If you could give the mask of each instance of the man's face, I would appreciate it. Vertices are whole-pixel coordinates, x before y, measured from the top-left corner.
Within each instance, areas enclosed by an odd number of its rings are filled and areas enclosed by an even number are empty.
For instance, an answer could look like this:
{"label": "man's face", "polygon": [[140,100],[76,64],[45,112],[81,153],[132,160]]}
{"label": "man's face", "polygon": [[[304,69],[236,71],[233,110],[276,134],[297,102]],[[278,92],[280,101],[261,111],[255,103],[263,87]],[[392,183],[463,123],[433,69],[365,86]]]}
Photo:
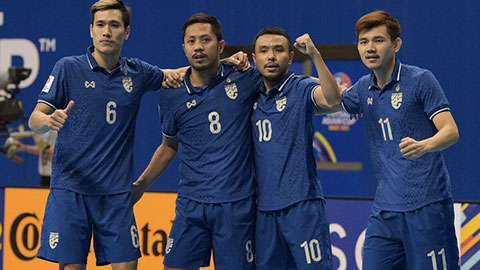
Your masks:
{"label": "man's face", "polygon": [[264,78],[264,79],[274,83],[279,82],[288,72],[289,65],[292,63],[294,53],[289,50],[288,40],[283,35],[269,34],[261,35],[256,41],[255,46],[255,53],[252,54],[253,59],[257,68]]}
{"label": "man's face", "polygon": [[224,40],[218,42],[217,38],[212,30],[211,24],[205,23],[195,23],[188,26],[185,31],[183,48],[191,67],[196,70],[207,70],[213,68],[217,68],[220,60],[220,55],[223,51],[225,44]]}
{"label": "man's face", "polygon": [[122,18],[121,10],[111,9],[108,10],[102,10],[95,13],[93,23],[90,27],[90,34],[94,44],[95,50],[101,54],[108,55],[120,55],[124,40],[128,38],[130,31],[130,27],[125,28]]}
{"label": "man's face", "polygon": [[376,71],[388,69],[390,65],[393,65],[395,54],[399,51],[401,43],[400,38],[394,39],[393,43],[385,25],[381,25],[364,31],[359,34],[357,48],[363,63],[371,70]]}

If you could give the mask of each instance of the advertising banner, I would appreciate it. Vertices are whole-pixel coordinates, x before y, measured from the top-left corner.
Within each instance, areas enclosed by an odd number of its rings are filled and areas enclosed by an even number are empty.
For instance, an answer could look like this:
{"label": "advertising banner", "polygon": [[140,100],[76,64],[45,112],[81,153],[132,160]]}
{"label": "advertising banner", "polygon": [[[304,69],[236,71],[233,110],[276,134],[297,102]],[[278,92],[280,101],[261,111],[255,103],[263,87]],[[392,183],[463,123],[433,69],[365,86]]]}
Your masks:
{"label": "advertising banner", "polygon": [[[7,188],[3,192],[0,188],[0,200],[5,206],[0,207],[0,212],[4,210],[4,218],[0,228],[0,235],[3,239],[1,246],[3,264],[0,264],[0,269],[20,269],[53,270],[59,269],[57,264],[35,258],[40,244],[41,228],[44,214],[44,210],[49,191],[45,189]],[[364,240],[367,221],[372,204],[371,200],[327,199],[327,208],[331,234],[334,269],[344,270],[361,269],[362,248]],[[175,205],[176,193],[165,193],[147,192],[134,208],[135,212],[142,256],[139,261],[138,269],[142,270],[159,269],[163,267],[163,259],[168,249],[168,236],[175,213]],[[480,228],[480,208],[478,204],[456,203],[455,207],[457,235],[462,264],[462,269],[480,269],[480,237],[478,236]],[[100,269],[111,269],[111,266],[97,267],[92,247],[87,264],[87,270]],[[214,270],[213,261],[211,266],[201,270]]]}

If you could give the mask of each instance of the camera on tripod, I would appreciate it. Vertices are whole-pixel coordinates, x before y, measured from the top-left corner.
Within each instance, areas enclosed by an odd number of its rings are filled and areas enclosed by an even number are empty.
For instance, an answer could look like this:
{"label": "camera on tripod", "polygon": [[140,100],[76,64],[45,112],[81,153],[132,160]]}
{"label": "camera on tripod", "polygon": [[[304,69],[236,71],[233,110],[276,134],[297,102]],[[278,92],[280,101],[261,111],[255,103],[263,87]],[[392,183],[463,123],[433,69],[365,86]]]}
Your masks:
{"label": "camera on tripod", "polygon": [[[25,119],[23,111],[23,106],[21,101],[15,98],[15,95],[19,93],[19,85],[21,81],[27,79],[31,73],[31,69],[27,68],[19,67],[8,67],[8,73],[0,73],[0,131],[6,131],[5,125],[11,123],[20,119]],[[15,88],[9,88],[8,85],[13,85]]]}

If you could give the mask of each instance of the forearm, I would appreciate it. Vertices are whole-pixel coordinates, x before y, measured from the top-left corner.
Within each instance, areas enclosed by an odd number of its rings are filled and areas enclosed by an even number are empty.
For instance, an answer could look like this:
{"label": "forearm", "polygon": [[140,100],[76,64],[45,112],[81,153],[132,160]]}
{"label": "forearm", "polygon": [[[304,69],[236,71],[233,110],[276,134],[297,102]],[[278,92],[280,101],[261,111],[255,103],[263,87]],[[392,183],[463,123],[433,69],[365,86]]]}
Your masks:
{"label": "forearm", "polygon": [[144,171],[140,176],[136,182],[137,184],[142,186],[145,190],[154,183],[159,176],[166,170],[171,162],[175,156],[177,151],[174,149],[162,143],[161,147],[158,147],[146,169]]}
{"label": "forearm", "polygon": [[441,151],[449,147],[457,142],[459,138],[459,135],[457,127],[449,126],[444,126],[433,136],[422,141],[425,143],[426,151],[427,152],[432,152]]}
{"label": "forearm", "polygon": [[29,119],[28,126],[29,124],[30,129],[38,133],[44,133],[48,131],[49,129],[48,125],[49,117],[47,114],[41,111],[33,111]]}
{"label": "forearm", "polygon": [[328,107],[333,107],[340,104],[341,102],[340,89],[335,79],[325,63],[320,53],[317,51],[310,55],[317,71],[323,94]]}

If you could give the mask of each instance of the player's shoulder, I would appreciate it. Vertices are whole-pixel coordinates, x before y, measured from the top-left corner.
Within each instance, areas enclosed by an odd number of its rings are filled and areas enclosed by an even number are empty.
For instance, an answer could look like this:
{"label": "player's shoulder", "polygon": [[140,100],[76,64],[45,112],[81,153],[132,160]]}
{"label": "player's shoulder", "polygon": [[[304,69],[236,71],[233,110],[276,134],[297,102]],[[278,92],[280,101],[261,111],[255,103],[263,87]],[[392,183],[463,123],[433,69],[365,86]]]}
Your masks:
{"label": "player's shoulder", "polygon": [[284,87],[292,87],[299,88],[316,87],[320,85],[320,84],[317,80],[309,76],[305,75],[298,75],[293,73],[289,75],[286,76],[288,76],[284,81]]}
{"label": "player's shoulder", "polygon": [[75,66],[82,65],[87,63],[87,56],[85,55],[77,55],[73,56],[67,56],[63,57],[57,61],[56,65],[61,66],[70,67]]}
{"label": "player's shoulder", "polygon": [[432,72],[430,70],[423,68],[417,66],[411,65],[402,64],[401,68],[402,68],[401,72],[402,72],[401,76],[405,76],[407,80],[408,78],[415,79],[422,79],[426,77],[432,77],[434,76]]}
{"label": "player's shoulder", "polygon": [[184,84],[183,86],[176,88],[160,88],[159,93],[163,98],[170,99],[172,103],[173,102],[176,102],[183,98],[184,98],[188,96],[188,92]]}
{"label": "player's shoulder", "polygon": [[145,61],[138,58],[128,57],[122,57],[121,61],[123,61],[126,66],[128,66],[129,69],[134,70],[145,71],[154,68],[155,66]]}

